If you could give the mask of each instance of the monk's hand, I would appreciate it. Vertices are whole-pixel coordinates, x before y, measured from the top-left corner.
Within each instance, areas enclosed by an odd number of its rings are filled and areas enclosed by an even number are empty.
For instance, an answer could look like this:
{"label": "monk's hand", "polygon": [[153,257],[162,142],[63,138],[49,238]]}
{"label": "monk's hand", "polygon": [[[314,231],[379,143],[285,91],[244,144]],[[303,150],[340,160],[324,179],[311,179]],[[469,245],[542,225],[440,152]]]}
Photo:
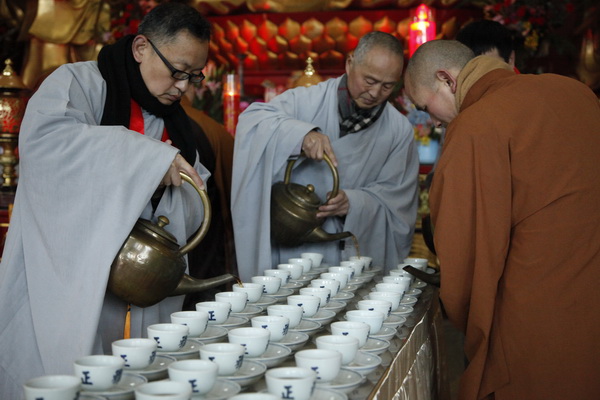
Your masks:
{"label": "monk's hand", "polygon": [[323,160],[323,153],[327,154],[335,167],[337,167],[337,160],[333,151],[330,141],[329,137],[319,132],[313,130],[304,136],[302,146],[302,150],[305,154],[307,158],[318,160]]}
{"label": "monk's hand", "polygon": [[202,190],[204,189],[204,183],[196,170],[178,153],[163,178],[160,184],[166,186],[170,185],[179,186],[182,184],[182,179],[179,172],[182,172],[189,176],[196,185]]}
{"label": "monk's hand", "polygon": [[[323,218],[331,216],[344,216],[348,214],[350,205],[349,200],[346,194],[343,190],[339,190],[337,196],[328,200],[325,204],[320,206],[317,214],[317,218]],[[328,197],[331,195],[328,193]]]}

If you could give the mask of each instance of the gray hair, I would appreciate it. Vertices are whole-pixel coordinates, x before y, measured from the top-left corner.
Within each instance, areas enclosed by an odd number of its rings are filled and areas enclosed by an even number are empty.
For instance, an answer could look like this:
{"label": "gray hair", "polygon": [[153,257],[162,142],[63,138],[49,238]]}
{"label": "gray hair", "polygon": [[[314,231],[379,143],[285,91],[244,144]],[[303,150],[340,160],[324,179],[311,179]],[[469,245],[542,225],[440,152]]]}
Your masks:
{"label": "gray hair", "polygon": [[143,19],[139,26],[138,33],[146,36],[156,43],[165,43],[171,41],[181,32],[187,32],[201,41],[209,41],[211,36],[211,23],[203,17],[199,11],[192,7],[181,3],[169,2],[160,4],[150,11]]}
{"label": "gray hair", "polygon": [[421,85],[427,87],[431,87],[435,81],[435,77],[436,71],[443,70],[456,69],[461,70],[475,55],[471,49],[465,45],[455,40],[444,40],[440,39],[426,42],[420,46],[409,60],[407,65],[405,77],[414,86]]}
{"label": "gray hair", "polygon": [[379,31],[372,31],[362,37],[354,51],[353,56],[356,63],[360,64],[364,60],[367,53],[375,47],[379,47],[385,49],[403,59],[404,55],[404,50],[401,41],[392,35],[391,34]]}

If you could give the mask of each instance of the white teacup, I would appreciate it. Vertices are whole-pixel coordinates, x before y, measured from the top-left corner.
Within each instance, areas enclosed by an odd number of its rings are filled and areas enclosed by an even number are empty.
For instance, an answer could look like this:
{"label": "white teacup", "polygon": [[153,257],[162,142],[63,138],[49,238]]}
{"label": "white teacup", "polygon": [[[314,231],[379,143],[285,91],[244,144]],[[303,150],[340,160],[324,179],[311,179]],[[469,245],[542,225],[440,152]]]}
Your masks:
{"label": "white teacup", "polygon": [[347,274],[348,278],[348,282],[349,281],[354,278],[355,274],[355,272],[354,268],[347,266],[332,266],[328,268],[328,272],[333,273],[343,273]]}
{"label": "white teacup", "polygon": [[348,266],[354,269],[355,273],[354,276],[356,277],[362,275],[362,273],[364,269],[364,262],[360,260],[345,260],[347,261],[342,261],[340,262],[340,266],[345,267],[343,266]]}
{"label": "white teacup", "polygon": [[263,284],[263,294],[276,294],[280,288],[282,283],[282,279],[278,277],[270,276],[255,276],[250,279],[254,283]]}
{"label": "white teacup", "polygon": [[368,338],[370,327],[367,323],[362,322],[348,321],[337,321],[330,324],[331,331],[333,335],[339,335],[356,337],[359,341],[359,348],[364,346],[366,343]]}
{"label": "white teacup", "polygon": [[399,306],[403,294],[398,292],[371,291],[368,295],[368,299],[375,300],[382,300],[391,302],[391,310],[392,312],[397,310]]}
{"label": "white teacup", "polygon": [[319,297],[311,295],[291,295],[286,298],[288,305],[295,305],[299,306],[303,308],[303,317],[307,317],[309,318],[315,315],[319,311],[321,301]]}
{"label": "white teacup", "polygon": [[179,311],[171,314],[170,317],[172,323],[180,324],[188,326],[189,330],[188,337],[199,337],[206,329],[208,322],[208,312],[204,311]]}
{"label": "white teacup", "polygon": [[367,299],[365,300],[361,300],[357,302],[357,309],[361,310],[376,311],[382,312],[386,319],[390,315],[392,306],[391,302],[387,300],[373,300]]}
{"label": "white teacup", "polygon": [[342,356],[342,365],[346,365],[352,362],[356,356],[359,348],[359,339],[353,336],[335,335],[323,335],[316,338],[315,342],[318,349],[328,349],[338,351]]}
{"label": "white teacup", "polygon": [[136,387],[135,390],[135,400],[189,400],[192,394],[191,384],[187,383],[169,380],[161,380],[159,381],[149,382]]}
{"label": "white teacup", "polygon": [[331,299],[331,290],[326,288],[314,287],[304,287],[299,290],[299,295],[310,295],[318,297],[320,300],[320,308],[324,307]]}
{"label": "white teacup", "polygon": [[312,267],[312,263],[311,259],[305,258],[290,258],[289,260],[288,258],[288,263],[293,264],[298,264],[302,265],[303,269],[303,274],[307,274],[311,269]]}
{"label": "white teacup", "polygon": [[383,322],[385,318],[384,313],[378,311],[362,310],[348,310],[345,315],[348,321],[355,322],[362,322],[367,323],[370,327],[369,335],[376,334],[381,330]]}
{"label": "white teacup", "polygon": [[211,361],[218,365],[218,376],[230,376],[240,369],[242,364],[245,351],[245,347],[240,344],[236,343],[209,343],[199,347],[200,357],[201,359]]}
{"label": "white teacup", "polygon": [[285,317],[289,319],[289,328],[294,328],[300,324],[303,314],[303,308],[299,306],[295,305],[285,304],[275,304],[267,306],[267,314],[271,316],[280,316]]}
{"label": "white teacup", "polygon": [[148,367],[155,359],[157,348],[157,341],[151,338],[126,338],[111,342],[112,354],[120,357],[125,361],[124,368],[127,369],[131,369],[140,370]]}
{"label": "white teacup", "polygon": [[229,330],[228,333],[228,339],[229,343],[235,343],[240,344],[245,347],[245,356],[253,358],[261,356],[267,349],[269,342],[271,333],[270,330],[257,327],[242,327]]}
{"label": "white teacup", "polygon": [[276,395],[283,399],[306,400],[310,399],[313,393],[316,381],[317,374],[310,369],[298,367],[280,367],[267,370],[265,377],[268,392]]}
{"label": "white teacup", "polygon": [[272,276],[281,278],[281,284],[282,286],[288,284],[291,276],[291,272],[287,270],[283,269],[268,269],[264,271],[263,272],[264,276]]}
{"label": "white teacup", "polygon": [[112,355],[91,355],[78,358],[74,363],[75,376],[80,378],[81,388],[87,391],[107,391],[120,382],[125,362],[121,357]]}
{"label": "white teacup", "polygon": [[270,341],[275,342],[279,341],[288,333],[289,325],[289,319],[286,317],[271,315],[263,316],[256,316],[251,318],[251,323],[252,327],[259,328],[268,329],[270,332]]}
{"label": "white teacup", "polygon": [[408,264],[414,266],[414,267],[419,269],[422,271],[426,271],[428,264],[428,259],[424,258],[420,258],[408,257],[403,260],[405,264]]}
{"label": "white teacup", "polygon": [[290,273],[290,279],[292,280],[296,280],[300,278],[303,274],[303,266],[300,264],[281,263],[283,264],[277,264],[277,269],[289,271]]}
{"label": "white teacup", "polygon": [[323,273],[319,276],[323,279],[332,279],[336,280],[340,282],[340,290],[343,290],[347,285],[349,280],[349,276],[345,273],[335,272],[325,272],[327,273]]}
{"label": "white teacup", "polygon": [[317,373],[317,382],[330,382],[337,376],[340,371],[342,360],[342,355],[337,351],[329,349],[309,349],[305,350],[301,350],[295,353],[295,362],[298,367],[309,368]]}
{"label": "white teacup", "polygon": [[331,291],[331,295],[332,297],[336,295],[339,291],[340,289],[340,281],[333,279],[313,279],[310,283],[310,287],[326,288],[330,290]]}
{"label": "white teacup", "polygon": [[154,339],[157,343],[157,351],[172,352],[178,351],[185,346],[189,332],[189,327],[181,324],[167,323],[159,323],[157,324],[149,325],[147,328],[148,337]]}
{"label": "white teacup", "polygon": [[364,265],[364,270],[362,271],[370,269],[372,265],[372,257],[366,256],[361,256],[363,255],[359,256],[353,256],[349,257],[350,262],[351,261],[358,260],[363,261]]}
{"label": "white teacup", "polygon": [[77,399],[79,393],[81,389],[81,381],[78,377],[70,375],[45,375],[27,380],[23,386],[25,395],[25,400],[37,400],[41,399],[46,400],[54,400]]}
{"label": "white teacup", "polygon": [[389,270],[389,274],[393,276],[395,275],[408,276],[412,278],[414,278],[414,276],[404,269],[404,267],[409,266],[419,269],[417,265],[408,263],[400,263],[402,264],[398,264],[396,269]]}
{"label": "white teacup", "polygon": [[188,383],[191,388],[193,396],[205,395],[211,391],[217,378],[219,368],[217,364],[208,360],[190,359],[172,362],[168,367],[168,375],[170,380],[173,381]]}
{"label": "white teacup", "polygon": [[215,301],[220,302],[226,302],[231,304],[231,312],[237,313],[242,311],[245,309],[248,298],[248,294],[244,292],[230,291],[226,291],[224,292],[220,292],[215,294]]}
{"label": "white teacup", "polygon": [[311,260],[312,264],[311,268],[319,268],[323,259],[324,255],[320,253],[310,252],[303,252],[305,253],[301,253],[301,258],[307,258]]}
{"label": "white teacup", "polygon": [[247,293],[248,299],[248,303],[256,303],[261,297],[263,293],[264,287],[262,284],[249,282],[247,283],[242,283],[242,286],[238,283],[232,285],[233,292],[242,292]]}
{"label": "white teacup", "polygon": [[231,304],[228,302],[204,301],[202,302],[196,303],[195,307],[197,311],[204,311],[208,313],[208,325],[221,324],[226,322],[230,315],[231,309]]}
{"label": "white teacup", "polygon": [[389,292],[393,292],[400,293],[402,296],[407,288],[403,285],[396,283],[385,283],[381,282],[383,283],[377,283],[374,288],[375,288],[375,291]]}
{"label": "white teacup", "polygon": [[404,291],[403,293],[409,290],[413,279],[407,276],[384,276],[382,279],[382,283],[392,283],[401,285],[403,287]]}

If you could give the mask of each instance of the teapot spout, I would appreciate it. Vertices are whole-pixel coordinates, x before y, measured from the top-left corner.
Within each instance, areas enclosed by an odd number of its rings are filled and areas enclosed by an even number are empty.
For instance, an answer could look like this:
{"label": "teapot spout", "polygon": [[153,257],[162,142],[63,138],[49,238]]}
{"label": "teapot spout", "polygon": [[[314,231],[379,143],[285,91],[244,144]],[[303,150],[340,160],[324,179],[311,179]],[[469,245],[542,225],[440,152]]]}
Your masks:
{"label": "teapot spout", "polygon": [[202,291],[225,284],[236,279],[234,275],[230,274],[226,274],[206,279],[200,279],[194,278],[187,274],[184,274],[181,280],[175,290],[169,295],[172,296],[183,295]]}
{"label": "teapot spout", "polygon": [[328,233],[321,228],[317,227],[310,232],[303,241],[310,242],[326,242],[340,240],[353,236],[351,232]]}

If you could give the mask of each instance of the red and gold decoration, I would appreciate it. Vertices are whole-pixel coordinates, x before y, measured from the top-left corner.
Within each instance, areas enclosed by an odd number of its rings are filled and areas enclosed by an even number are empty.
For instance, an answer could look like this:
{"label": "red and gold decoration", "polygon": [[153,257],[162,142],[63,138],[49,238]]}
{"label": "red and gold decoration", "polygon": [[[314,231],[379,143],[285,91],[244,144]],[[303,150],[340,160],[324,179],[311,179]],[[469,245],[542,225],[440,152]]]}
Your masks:
{"label": "red and gold decoration", "polygon": [[0,139],[0,166],[2,166],[2,182],[1,189],[4,191],[16,191],[17,179],[15,168],[18,162],[17,148],[18,142],[18,136],[22,120],[24,115],[27,102],[26,92],[27,93],[25,84],[12,68],[12,61],[8,58],[5,62],[5,67],[0,78],[0,120],[1,124]]}
{"label": "red and gold decoration", "polygon": [[422,4],[417,7],[411,22],[409,30],[409,57],[413,54],[420,45],[428,41],[436,38],[436,24],[433,18],[433,13],[431,9],[424,4]]}

